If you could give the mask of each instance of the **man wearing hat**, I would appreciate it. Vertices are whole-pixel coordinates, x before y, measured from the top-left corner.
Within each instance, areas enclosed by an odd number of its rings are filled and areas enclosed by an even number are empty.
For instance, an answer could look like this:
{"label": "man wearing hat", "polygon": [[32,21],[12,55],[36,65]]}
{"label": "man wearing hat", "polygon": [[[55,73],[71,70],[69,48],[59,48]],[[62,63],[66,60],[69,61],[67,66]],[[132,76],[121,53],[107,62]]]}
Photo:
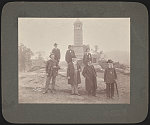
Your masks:
{"label": "man wearing hat", "polygon": [[59,63],[60,57],[60,49],[57,48],[57,45],[59,44],[55,43],[54,45],[54,49],[53,47],[52,52],[54,55],[55,60]]}
{"label": "man wearing hat", "polygon": [[65,59],[68,64],[71,62],[72,62],[72,58],[76,58],[74,50],[72,50],[72,46],[70,45],[68,45],[68,49],[66,53]]}
{"label": "man wearing hat", "polygon": [[90,60],[89,62],[88,60],[87,65],[85,65],[83,69],[82,74],[85,78],[85,88],[88,94],[88,96],[93,95],[91,96],[96,96],[97,82],[97,77],[96,79],[97,76],[96,71],[93,65],[92,64]]}
{"label": "man wearing hat", "polygon": [[108,64],[108,68],[105,69],[104,76],[104,81],[106,84],[106,94],[108,98],[113,98],[114,94],[114,85],[116,82],[117,76],[115,68],[113,66],[113,62],[110,58],[107,62]]}
{"label": "man wearing hat", "polygon": [[80,74],[81,68],[78,62],[78,59],[76,58],[72,58],[72,63],[71,61],[68,65],[67,74],[68,80],[68,84],[72,85],[71,86],[72,91],[71,95],[80,95],[78,91],[78,84],[82,83],[81,82]]}
{"label": "man wearing hat", "polygon": [[90,52],[90,48],[87,48],[85,53],[83,57],[83,61],[84,65],[88,65],[87,64],[90,60],[92,63],[92,56]]}
{"label": "man wearing hat", "polygon": [[51,90],[52,94],[55,90],[55,82],[58,70],[58,64],[54,57],[55,57],[53,53],[51,53],[49,57],[50,57],[50,60],[47,61],[46,68],[47,79],[46,80],[45,91],[42,93],[44,94],[48,92],[49,87],[51,79],[52,79]]}

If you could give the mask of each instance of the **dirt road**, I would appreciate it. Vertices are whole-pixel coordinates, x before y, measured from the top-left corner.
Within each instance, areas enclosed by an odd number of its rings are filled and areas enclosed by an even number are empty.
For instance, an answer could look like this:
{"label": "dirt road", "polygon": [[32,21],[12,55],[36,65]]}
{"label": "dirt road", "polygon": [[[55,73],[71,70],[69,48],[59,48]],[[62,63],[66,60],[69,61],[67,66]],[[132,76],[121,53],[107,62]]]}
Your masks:
{"label": "dirt road", "polygon": [[130,76],[118,73],[118,83],[119,93],[120,95],[118,99],[117,95],[115,90],[115,98],[113,99],[107,99],[105,92],[105,84],[103,81],[103,73],[98,73],[97,76],[98,86],[97,93],[97,97],[91,97],[93,96],[88,97],[87,94],[85,90],[85,85],[83,76],[81,74],[81,80],[82,82],[79,86],[79,94],[80,92],[81,96],[74,95],[70,95],[71,91],[71,86],[67,83],[67,79],[65,76],[65,72],[60,71],[59,75],[57,76],[56,85],[56,93],[51,93],[50,91],[46,94],[42,94],[45,84],[46,77],[45,74],[44,69],[43,69],[32,72],[20,73],[19,74],[19,103],[63,103],[68,104],[68,103],[89,104],[93,103],[94,104],[117,104],[119,103],[126,104],[124,103],[129,104],[130,102]]}

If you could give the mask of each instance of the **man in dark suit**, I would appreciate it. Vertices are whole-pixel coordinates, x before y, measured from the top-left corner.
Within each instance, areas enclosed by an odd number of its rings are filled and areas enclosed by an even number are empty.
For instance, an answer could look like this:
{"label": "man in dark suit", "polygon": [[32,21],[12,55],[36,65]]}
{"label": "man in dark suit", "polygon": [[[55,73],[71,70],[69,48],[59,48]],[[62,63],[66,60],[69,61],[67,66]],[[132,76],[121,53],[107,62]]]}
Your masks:
{"label": "man in dark suit", "polygon": [[87,64],[89,61],[92,62],[92,56],[90,52],[90,48],[87,48],[85,53],[83,57],[83,64],[86,65],[87,65]]}
{"label": "man in dark suit", "polygon": [[113,98],[114,94],[114,84],[116,83],[117,77],[116,71],[114,67],[113,66],[113,61],[109,59],[107,62],[108,64],[108,68],[105,69],[104,76],[104,81],[106,84],[106,94],[108,98]]}
{"label": "man in dark suit", "polygon": [[54,59],[54,55],[52,52],[49,57],[50,57],[50,60],[47,61],[46,66],[46,73],[47,77],[46,81],[45,90],[43,93],[44,94],[48,92],[49,87],[51,79],[52,79],[51,90],[52,93],[54,93],[55,89],[55,83],[58,70],[58,64],[56,60]]}
{"label": "man in dark suit", "polygon": [[68,80],[68,84],[70,84],[72,89],[72,93],[70,94],[75,95],[80,95],[78,92],[78,84],[82,83],[81,82],[80,74],[81,68],[79,64],[78,65],[78,60],[75,58],[73,58],[73,62],[70,62],[68,65],[67,74]]}
{"label": "man in dark suit", "polygon": [[53,51],[52,49],[52,53],[53,53],[55,57],[54,57],[57,62],[59,63],[60,57],[60,49],[57,48],[57,45],[59,44],[55,43],[54,46]]}
{"label": "man in dark suit", "polygon": [[82,73],[82,74],[85,78],[85,86],[87,93],[88,91],[88,97],[89,95],[96,96],[97,82],[97,77],[96,79],[97,75],[94,67],[91,63],[91,61],[90,61],[86,63],[88,64],[86,65],[85,65],[83,70]]}
{"label": "man in dark suit", "polygon": [[76,58],[74,50],[72,50],[72,46],[70,45],[69,44],[68,49],[66,53],[65,59],[68,64],[71,62],[72,62],[72,58]]}

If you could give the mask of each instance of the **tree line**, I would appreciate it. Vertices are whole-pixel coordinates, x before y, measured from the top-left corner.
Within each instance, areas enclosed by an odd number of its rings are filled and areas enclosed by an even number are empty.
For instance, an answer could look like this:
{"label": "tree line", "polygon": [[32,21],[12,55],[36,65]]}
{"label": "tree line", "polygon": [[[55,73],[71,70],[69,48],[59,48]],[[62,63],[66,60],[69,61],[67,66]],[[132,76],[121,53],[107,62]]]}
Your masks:
{"label": "tree line", "polygon": [[18,55],[19,67],[19,71],[23,71],[24,73],[27,69],[31,68],[32,64],[32,59],[30,58],[34,55],[30,48],[27,48],[24,44],[20,44],[18,48]]}

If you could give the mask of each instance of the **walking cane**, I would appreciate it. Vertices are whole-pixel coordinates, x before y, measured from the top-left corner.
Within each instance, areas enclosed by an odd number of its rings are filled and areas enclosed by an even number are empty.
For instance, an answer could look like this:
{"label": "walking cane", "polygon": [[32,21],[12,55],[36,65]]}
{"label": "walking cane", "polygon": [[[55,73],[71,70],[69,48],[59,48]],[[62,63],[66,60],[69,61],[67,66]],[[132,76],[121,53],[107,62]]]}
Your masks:
{"label": "walking cane", "polygon": [[115,84],[118,97],[119,97],[119,93],[118,88],[116,81],[115,80]]}

